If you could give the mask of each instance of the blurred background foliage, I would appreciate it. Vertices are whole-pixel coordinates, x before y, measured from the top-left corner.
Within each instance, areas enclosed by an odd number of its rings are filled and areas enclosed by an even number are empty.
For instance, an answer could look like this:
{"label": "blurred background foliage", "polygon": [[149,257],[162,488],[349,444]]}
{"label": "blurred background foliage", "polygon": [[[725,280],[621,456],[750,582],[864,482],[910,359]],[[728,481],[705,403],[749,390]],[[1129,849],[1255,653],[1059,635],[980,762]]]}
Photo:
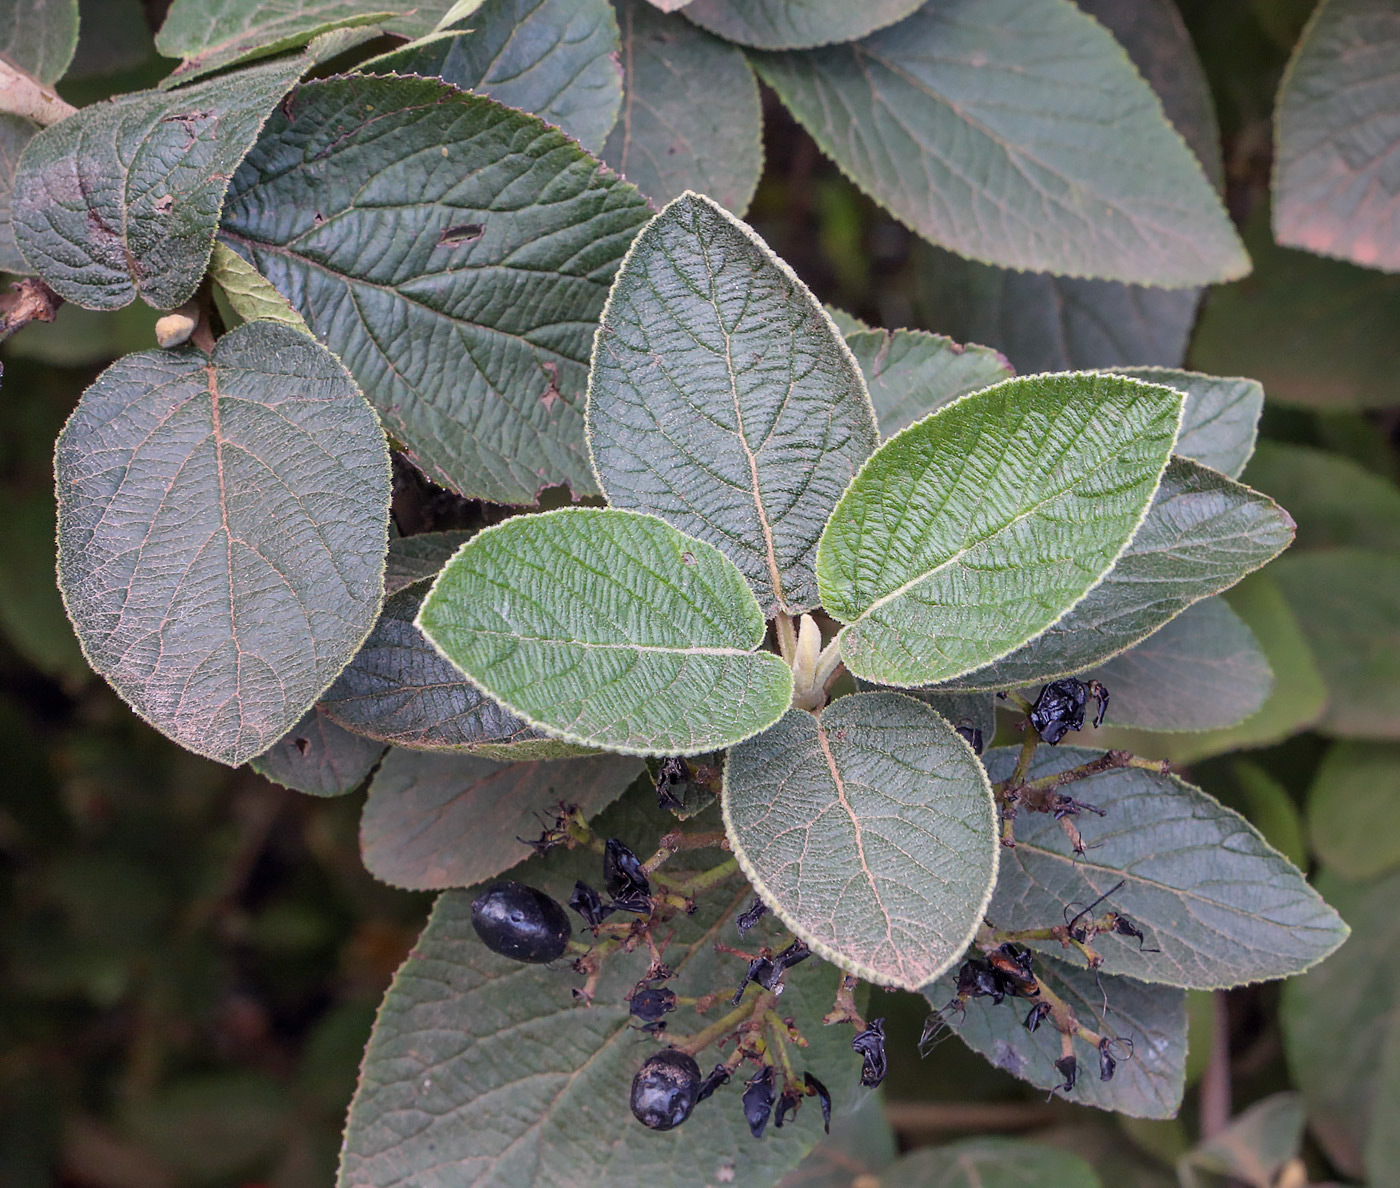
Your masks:
{"label": "blurred background foliage", "polygon": [[[1372,1111],[1400,1105],[1400,941],[1393,904],[1400,889],[1400,661],[1400,592],[1387,581],[1400,556],[1400,277],[1271,245],[1267,212],[1274,99],[1282,69],[1312,7],[1308,0],[1180,0],[1179,7],[1215,101],[1226,199],[1255,257],[1252,276],[1204,295],[1010,274],[926,247],[846,181],[775,101],[765,93],[766,170],[748,218],[822,298],[876,325],[924,327],[1001,349],[1020,371],[1150,362],[1260,378],[1268,394],[1260,449],[1244,479],[1279,498],[1300,524],[1294,552],[1324,558],[1320,581],[1254,579],[1231,598],[1265,645],[1279,683],[1272,701],[1240,728],[1192,736],[1134,736],[1133,746],[1190,761],[1190,778],[1248,816],[1282,850],[1312,872],[1356,932],[1336,959],[1294,983],[1193,996],[1188,1105],[1178,1121],[1143,1124],[1044,1099],[952,1041],[921,1063],[913,1052],[926,1009],[913,995],[879,995],[869,1013],[889,1017],[888,1115],[905,1148],[976,1133],[1030,1135],[1085,1156],[1107,1184],[1175,1184],[1179,1159],[1196,1182],[1400,1181]],[[0,783],[0,1184],[105,1188],[246,1185],[292,1188],[332,1183],[343,1117],[376,1004],[426,916],[430,898],[382,887],[364,871],[356,845],[360,795],[317,801],[184,753],[136,720],[84,663],[53,584],[52,443],[83,388],[117,355],[152,346],[155,313],[138,302],[112,315],[63,306],[54,325],[31,324],[4,345],[4,420],[0,440],[0,746],[8,771]],[[79,56],[60,90],[77,105],[155,82],[168,71],[149,35],[164,14],[161,0],[83,0]],[[854,1127],[838,1180],[794,1173],[791,1183],[845,1183],[889,1157],[878,1130]],[[406,483],[395,511],[422,524],[436,513],[431,491]],[[1202,1150],[1196,1144],[1234,1115],[1234,1128]],[[1112,0],[1083,4],[1113,26]],[[1207,111],[1187,140],[1214,136]]]}

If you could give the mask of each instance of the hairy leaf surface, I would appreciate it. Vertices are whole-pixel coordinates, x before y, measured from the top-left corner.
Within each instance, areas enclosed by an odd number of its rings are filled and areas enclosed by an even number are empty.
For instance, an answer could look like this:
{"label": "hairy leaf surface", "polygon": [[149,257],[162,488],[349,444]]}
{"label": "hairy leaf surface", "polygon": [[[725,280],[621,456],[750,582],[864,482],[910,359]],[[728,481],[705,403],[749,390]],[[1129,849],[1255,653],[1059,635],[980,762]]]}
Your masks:
{"label": "hairy leaf surface", "polygon": [[59,583],[88,660],[143,717],[187,749],[235,766],[271,747],[296,723],[354,655],[381,608],[389,497],[389,455],[378,422],[339,360],[304,334],[269,321],[238,327],[218,342],[211,357],[192,348],[131,354],[108,369],[85,394],[58,441],[55,467],[59,502]]}
{"label": "hairy leaf surface", "polygon": [[821,539],[816,562],[823,607],[846,625],[840,635],[842,657],[850,671],[871,681],[904,686],[950,680],[1004,657],[1060,619],[1100,581],[1138,529],[1176,438],[1183,397],[1171,390],[1117,377],[1071,374],[1011,379],[949,405],[889,440],[873,455],[841,498]]}
{"label": "hairy leaf surface", "polygon": [[583,436],[582,405],[589,345],[617,262],[648,213],[645,201],[569,140],[537,119],[480,96],[464,95],[435,80],[364,76],[307,83],[274,118],[232,183],[222,233],[302,314],[318,337],[345,360],[395,436],[405,443],[429,477],[462,493],[503,502],[530,503],[545,484],[568,482],[576,496],[596,491]]}
{"label": "hairy leaf surface", "polygon": [[435,576],[447,561],[472,534],[468,531],[422,532],[409,537],[397,537],[390,541],[386,567],[385,584],[386,596],[391,596],[412,585]]}
{"label": "hairy leaf surface", "polygon": [[871,982],[914,990],[936,977],[961,955],[981,922],[997,869],[994,806],[982,769],[970,747],[930,708],[903,694],[871,692],[841,697],[816,717],[802,710],[790,710],[773,729],[730,750],[725,769],[723,803],[727,836],[743,870],[770,908],[820,955]]}
{"label": "hairy leaf surface", "polygon": [[310,331],[302,317],[276,289],[249,264],[224,244],[216,240],[210,260],[209,273],[212,280],[220,286],[233,310],[246,321],[265,319],[284,323],[309,335]]}
{"label": "hairy leaf surface", "polygon": [[[1289,976],[1314,966],[1344,941],[1348,929],[1293,865],[1271,847],[1243,817],[1176,777],[1138,769],[1115,769],[1072,783],[1065,791],[1104,810],[1105,817],[1083,815],[1078,823],[1091,850],[1076,856],[1058,823],[1048,814],[1021,813],[1016,820],[1016,847],[1003,851],[997,889],[986,915],[1002,929],[1019,930],[1063,923],[1062,910],[1069,903],[1089,904],[1122,880],[1124,884],[1098,910],[1123,912],[1144,929],[1147,945],[1161,952],[1139,951],[1138,941],[1112,934],[1095,939],[1106,971],[1185,988],[1208,989]],[[1103,752],[1064,746],[1038,749],[1029,773],[1031,779],[1056,774],[1100,756]],[[984,759],[993,782],[1011,775],[1019,748],[998,748]],[[1030,944],[1060,954],[1059,945]]]}
{"label": "hairy leaf surface", "polygon": [[855,5],[846,0],[691,0],[684,10],[687,18],[729,41],[764,49],[799,49],[853,40],[901,20],[918,8],[921,0],[869,0]]}
{"label": "hairy leaf surface", "polygon": [[754,65],[822,147],[855,182],[921,235],[964,256],[1010,267],[1179,288],[1233,278],[1249,270],[1248,257],[1200,165],[1165,118],[1160,102],[1107,31],[1068,0],[949,0],[856,43],[800,54],[755,54]]}
{"label": "hairy leaf surface", "polygon": [[307,711],[291,730],[270,749],[249,761],[252,769],[273,782],[308,795],[327,797],[343,795],[356,789],[378,762],[386,749],[386,744],[345,730],[329,719],[318,706]]}
{"label": "hairy leaf surface", "polygon": [[1258,382],[1250,379],[1217,377],[1178,369],[1154,367],[1113,367],[1111,372],[1174,388],[1186,396],[1181,429],[1174,453],[1237,479],[1254,452],[1259,417],[1263,410],[1264,390]]}
{"label": "hairy leaf surface", "polygon": [[612,505],[653,513],[690,535],[714,545],[738,566],[753,589],[765,616],[806,612],[817,604],[816,544],[838,498],[879,441],[876,423],[859,369],[842,339],[805,285],[749,228],[702,196],[689,194],[675,200],[639,235],[619,272],[595,343],[587,413],[589,440],[600,485]]}
{"label": "hairy leaf surface", "polygon": [[524,718],[563,740],[627,753],[694,754],[732,745],[772,725],[790,704],[793,678],[779,656],[761,650],[766,624],[739,570],[713,546],[686,536],[655,517],[617,509],[564,509],[541,515],[518,517],[479,533],[459,551],[437,579],[416,621],[426,636],[483,691]]}
{"label": "hairy leaf surface", "polygon": [[19,159],[25,148],[39,130],[38,125],[22,117],[0,112],[0,270],[21,274],[32,271],[16,245],[13,224],[13,187]]}

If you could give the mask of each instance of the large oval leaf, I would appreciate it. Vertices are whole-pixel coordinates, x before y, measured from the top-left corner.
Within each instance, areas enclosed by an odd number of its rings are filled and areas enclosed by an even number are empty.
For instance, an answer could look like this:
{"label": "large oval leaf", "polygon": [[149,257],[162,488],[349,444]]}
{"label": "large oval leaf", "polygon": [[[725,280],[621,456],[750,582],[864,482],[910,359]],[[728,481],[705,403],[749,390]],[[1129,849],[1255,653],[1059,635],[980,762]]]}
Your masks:
{"label": "large oval leaf", "polygon": [[416,621],[426,636],[482,690],[529,721],[568,741],[636,754],[694,754],[732,745],[770,726],[792,700],[792,673],[779,656],[761,651],[765,622],[737,567],[712,546],[688,537],[653,516],[615,509],[570,509],[514,518],[478,534],[458,552],[436,581]]}
{"label": "large oval leaf", "polygon": [[28,74],[42,84],[48,85],[60,80],[72,59],[79,34],[79,12],[77,0],[6,0],[0,7],[0,57],[8,64]]}
{"label": "large oval leaf", "polygon": [[1371,879],[1400,865],[1400,831],[1377,829],[1377,822],[1387,819],[1393,811],[1400,786],[1400,744],[1344,740],[1329,747],[1314,775],[1307,797],[1308,834],[1314,852],[1329,869],[1351,880]]}
{"label": "large oval leaf", "polygon": [[434,480],[468,495],[504,502],[531,503],[544,485],[565,482],[579,495],[596,490],[584,442],[582,408],[589,344],[618,260],[649,212],[644,200],[566,137],[536,118],[425,78],[355,77],[308,83],[275,115],[232,184],[222,234],[298,308],[319,338],[344,359],[390,428]]}
{"label": "large oval leaf", "polygon": [[1248,270],[1248,258],[1216,193],[1178,133],[1167,123],[1160,102],[1107,30],[1068,0],[945,0],[861,41],[802,54],[754,54],[754,65],[820,145],[858,185],[923,237],[968,257],[1012,268],[1179,287],[1238,277]]}
{"label": "large oval leaf", "polygon": [[1286,507],[1297,522],[1296,549],[1300,551],[1338,546],[1349,546],[1400,553],[1400,486],[1339,453],[1266,439],[1251,458],[1245,476],[1250,485],[1266,493]]}
{"label": "large oval leaf", "polygon": [[894,436],[866,463],[835,509],[820,542],[816,566],[824,609],[847,624],[840,633],[842,659],[853,673],[879,683],[905,686],[949,680],[1005,656],[1064,616],[1109,570],[1142,521],[1175,439],[1182,406],[1181,394],[1130,379],[1075,373],[1014,379],[965,397]]}
{"label": "large oval leaf", "polygon": [[612,505],[654,513],[687,533],[715,545],[738,566],[754,590],[765,615],[802,613],[816,605],[815,547],[832,508],[879,438],[861,373],[843,340],[805,285],[748,227],[701,195],[687,194],[675,200],[639,235],[616,278],[595,343],[587,413],[590,444],[600,484]]}
{"label": "large oval leaf", "polygon": [[140,297],[155,308],[174,308],[191,298],[205,271],[230,177],[248,152],[270,112],[305,67],[299,58],[260,65],[171,93],[142,90],[87,107],[35,136],[22,155],[13,200],[16,240],[28,263],[65,299],[91,309],[117,309]]}
{"label": "large oval leaf", "polygon": [[880,1188],[1102,1188],[1093,1168],[1077,1154],[1040,1143],[996,1137],[981,1137],[914,1151],[887,1168],[879,1181]]}
{"label": "large oval leaf", "polygon": [[729,41],[765,49],[797,49],[853,40],[901,20],[919,7],[923,0],[867,0],[859,4],[844,0],[690,0],[683,10],[686,17]]}
{"label": "large oval leaf", "polygon": [[1196,601],[1226,589],[1279,554],[1292,541],[1293,520],[1270,499],[1184,458],[1171,459],[1143,523],[1104,580],[1062,618],[1030,642],[995,663],[949,683],[953,688],[1002,689],[1042,682],[1090,669],[1146,638]]}
{"label": "large oval leaf", "polygon": [[769,907],[820,955],[869,981],[913,990],[939,975],[961,956],[980,925],[997,869],[995,810],[985,775],[971,749],[943,718],[921,702],[901,694],[872,692],[841,697],[816,717],[802,710],[790,710],[773,729],[730,750],[725,768],[723,803],[727,836],[742,868]]}
{"label": "large oval leaf", "polygon": [[[1301,872],[1270,846],[1246,819],[1177,777],[1139,769],[1117,769],[1072,784],[1071,794],[1104,810],[1105,817],[1080,820],[1085,839],[1092,847],[1085,856],[1074,854],[1057,821],[1048,814],[1020,814],[1016,819],[1016,846],[1003,852],[997,888],[986,916],[1007,931],[1062,925],[1064,906],[1090,903],[1122,881],[1102,910],[1122,911],[1145,930],[1152,951],[1116,934],[1097,939],[1107,972],[1188,988],[1213,989],[1297,974],[1321,961],[1346,939],[1346,925],[1308,884]],[[1103,752],[1063,746],[1037,750],[1028,778],[1053,775],[1100,756]],[[993,782],[1010,775],[1020,748],[999,748],[985,756],[988,773]],[[1059,954],[1061,946],[1034,944]]]}
{"label": "large oval leaf", "polygon": [[1177,389],[1186,396],[1181,429],[1175,449],[1178,456],[1190,459],[1237,479],[1253,453],[1264,400],[1264,389],[1256,380],[1236,377],[1217,377],[1179,369],[1147,366],[1110,368],[1115,373]]}
{"label": "large oval leaf", "polygon": [[333,722],[317,706],[307,711],[291,730],[269,750],[251,760],[250,767],[268,780],[308,795],[326,797],[344,795],[356,789],[378,762],[386,749],[385,743],[352,733]]}
{"label": "large oval leaf", "polygon": [[59,582],[88,660],[140,714],[182,746],[225,763],[238,764],[266,750],[288,731],[351,659],[380,611],[387,534],[390,471],[387,448],[377,420],[339,361],[307,336],[281,324],[254,321],[219,340],[211,357],[193,349],[128,355],[89,387],[59,438],[55,465],[59,500]]}

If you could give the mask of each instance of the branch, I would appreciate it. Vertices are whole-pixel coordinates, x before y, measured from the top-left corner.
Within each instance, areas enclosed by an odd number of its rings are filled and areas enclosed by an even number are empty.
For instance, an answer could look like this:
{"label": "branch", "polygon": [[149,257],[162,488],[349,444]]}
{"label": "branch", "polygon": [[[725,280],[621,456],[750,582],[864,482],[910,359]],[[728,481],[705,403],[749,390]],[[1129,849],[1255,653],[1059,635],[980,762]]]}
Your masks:
{"label": "branch", "polygon": [[45,126],[53,124],[74,114],[77,109],[65,101],[50,88],[44,86],[29,75],[0,60],[0,111],[27,118]]}
{"label": "branch", "polygon": [[57,309],[64,301],[39,278],[23,278],[12,285],[12,293],[0,296],[0,340],[4,339],[31,322],[38,321],[50,323],[55,320]]}

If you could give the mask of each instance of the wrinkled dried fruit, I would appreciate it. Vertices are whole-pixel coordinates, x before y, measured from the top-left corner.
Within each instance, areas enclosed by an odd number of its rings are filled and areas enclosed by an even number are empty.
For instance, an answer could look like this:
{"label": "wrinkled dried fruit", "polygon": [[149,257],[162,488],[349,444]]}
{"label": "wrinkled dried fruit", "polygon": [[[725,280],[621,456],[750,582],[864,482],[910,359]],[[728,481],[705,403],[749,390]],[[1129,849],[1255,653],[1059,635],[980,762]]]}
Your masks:
{"label": "wrinkled dried fruit", "polygon": [[606,842],[603,867],[605,888],[613,898],[612,907],[618,910],[647,914],[651,910],[649,882],[635,853],[617,838],[611,838]]}
{"label": "wrinkled dried fruit", "polygon": [[766,915],[770,909],[756,896],[750,906],[736,918],[736,927],[741,938]]}
{"label": "wrinkled dried fruit", "polygon": [[564,907],[541,890],[512,881],[501,881],[490,885],[472,904],[472,921],[474,929],[485,944],[496,953],[522,962],[545,963],[555,960],[565,952],[571,937],[571,927]]}
{"label": "wrinkled dried fruit", "polygon": [[861,1075],[861,1085],[870,1088],[878,1087],[885,1077],[887,1070],[887,1062],[885,1050],[884,1018],[870,1021],[866,1030],[858,1034],[852,1041],[852,1048],[864,1057]]}
{"label": "wrinkled dried fruit", "polygon": [[1075,1085],[1078,1073],[1077,1060],[1072,1054],[1062,1057],[1054,1062],[1054,1067],[1065,1079],[1064,1084],[1058,1087],[1065,1092],[1072,1091]]}
{"label": "wrinkled dried fruit", "polygon": [[700,1084],[699,1068],[692,1057],[674,1049],[666,1049],[648,1058],[635,1075],[632,1085],[630,1103],[633,1114],[643,1125],[655,1130],[668,1130],[680,1125],[689,1117],[697,1101]]}
{"label": "wrinkled dried fruit", "polygon": [[728,1083],[731,1078],[731,1073],[722,1063],[714,1067],[701,1084],[696,1095],[697,1103],[704,1100],[710,1096],[720,1087]]}
{"label": "wrinkled dried fruit", "polygon": [[742,1104],[745,1117],[754,1138],[761,1138],[772,1111],[775,1099],[774,1084],[774,1069],[766,1064],[756,1075],[747,1082],[742,1098]]}
{"label": "wrinkled dried fruit", "polygon": [[590,928],[596,928],[614,909],[610,906],[604,904],[596,890],[582,881],[576,881],[568,906],[578,912]]}
{"label": "wrinkled dried fruit", "polygon": [[637,990],[630,1002],[630,1014],[649,1024],[657,1022],[667,1013],[676,1009],[676,994],[667,988],[648,989]]}
{"label": "wrinkled dried fruit", "polygon": [[823,1120],[825,1133],[829,1134],[832,1103],[830,1094],[822,1082],[809,1072],[804,1071],[803,1077],[804,1083],[810,1092],[816,1095],[819,1099]]}

